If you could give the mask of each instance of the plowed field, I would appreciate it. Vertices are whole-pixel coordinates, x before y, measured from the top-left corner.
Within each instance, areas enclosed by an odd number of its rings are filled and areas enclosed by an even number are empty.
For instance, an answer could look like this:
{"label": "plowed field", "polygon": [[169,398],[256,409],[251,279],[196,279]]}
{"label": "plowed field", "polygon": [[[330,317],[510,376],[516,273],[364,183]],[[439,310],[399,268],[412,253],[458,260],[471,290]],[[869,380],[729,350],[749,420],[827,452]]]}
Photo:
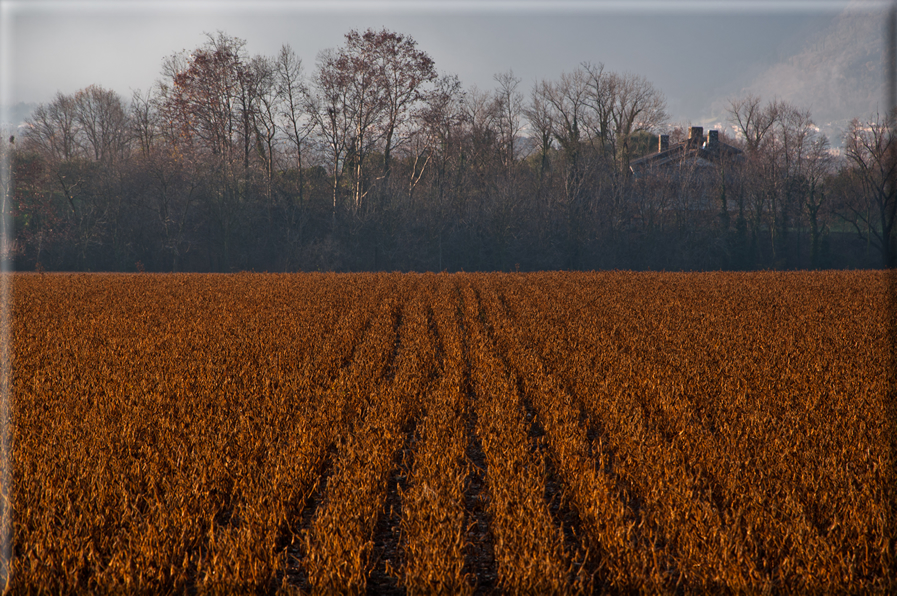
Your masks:
{"label": "plowed field", "polygon": [[667,274],[663,273],[187,275],[16,274],[13,285],[13,592],[263,592],[474,593],[889,592],[895,590],[894,546],[888,549],[888,337],[885,274],[872,272]]}

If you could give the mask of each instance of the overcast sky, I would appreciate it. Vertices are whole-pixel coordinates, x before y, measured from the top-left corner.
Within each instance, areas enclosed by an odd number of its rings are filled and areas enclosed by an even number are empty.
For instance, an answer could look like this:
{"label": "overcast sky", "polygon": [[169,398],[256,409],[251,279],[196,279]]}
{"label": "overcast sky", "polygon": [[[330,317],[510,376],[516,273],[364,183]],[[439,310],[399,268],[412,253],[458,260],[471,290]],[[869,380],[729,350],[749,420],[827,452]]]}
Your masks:
{"label": "overcast sky", "polygon": [[282,44],[289,44],[303,60],[307,73],[313,69],[319,51],[341,45],[347,30],[384,27],[413,37],[441,72],[457,74],[464,85],[492,89],[494,74],[512,69],[526,95],[536,80],[554,78],[584,62],[603,63],[611,71],[628,71],[643,75],[665,94],[672,121],[683,122],[706,118],[713,89],[735,94],[758,72],[798,51],[803,43],[849,4],[845,1],[777,0],[639,1],[616,2],[587,0],[555,2],[527,1],[345,1],[311,2],[281,1],[214,2],[121,0],[117,1],[42,0],[2,1],[2,84],[0,100],[4,104],[49,102],[57,91],[70,93],[94,83],[129,97],[134,89],[148,89],[159,76],[163,58],[177,51],[193,49],[205,42],[205,33],[220,31],[244,39],[250,54],[275,55]]}

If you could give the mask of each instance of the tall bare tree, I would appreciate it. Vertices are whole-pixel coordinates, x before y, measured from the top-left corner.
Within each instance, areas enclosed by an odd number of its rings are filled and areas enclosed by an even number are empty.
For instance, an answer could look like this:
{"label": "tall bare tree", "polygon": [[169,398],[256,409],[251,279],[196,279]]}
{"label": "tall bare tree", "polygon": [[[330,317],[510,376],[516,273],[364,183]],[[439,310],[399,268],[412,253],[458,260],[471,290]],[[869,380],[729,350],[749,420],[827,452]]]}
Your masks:
{"label": "tall bare tree", "polygon": [[587,62],[583,64],[584,76],[586,80],[586,103],[592,112],[590,120],[591,128],[590,134],[602,157],[613,159],[616,153],[615,148],[615,130],[613,124],[613,113],[616,95],[616,76],[612,73],[605,70],[603,63],[593,64]]}
{"label": "tall bare tree", "polygon": [[543,95],[543,85],[537,85],[532,88],[529,102],[523,111],[528,123],[536,138],[539,154],[539,174],[540,190],[550,163],[550,153],[553,146],[553,134],[554,122],[553,113],[547,100]]}
{"label": "tall bare tree", "polygon": [[728,109],[729,121],[736,127],[739,138],[744,142],[746,161],[743,174],[748,182],[744,187],[748,215],[753,256],[754,260],[760,260],[763,250],[769,249],[771,262],[775,264],[782,229],[779,196],[782,190],[784,160],[782,156],[782,138],[778,127],[786,108],[776,100],[763,104],[760,96],[748,95],[744,97],[730,100]]}
{"label": "tall bare tree", "polygon": [[385,125],[391,105],[384,86],[386,65],[377,55],[378,48],[374,45],[376,35],[370,30],[363,34],[353,30],[346,34],[344,47],[323,51],[319,56],[314,82],[317,96],[311,106],[320,131],[326,139],[331,151],[334,174],[334,205],[339,176],[336,172],[342,165],[340,159],[346,160],[351,169],[352,195],[352,208],[357,211],[362,205],[370,189],[365,176],[366,158],[387,132]]}
{"label": "tall bare tree", "polygon": [[138,149],[145,158],[149,156],[161,134],[158,110],[157,98],[151,91],[143,92],[139,90],[134,90],[130,104],[130,121],[132,129],[132,137],[136,142]]}
{"label": "tall bare tree", "polygon": [[731,122],[735,124],[746,145],[747,155],[752,155],[761,149],[765,140],[779,118],[780,107],[777,101],[772,101],[763,106],[760,96],[750,94],[742,98],[730,99],[727,111]]}
{"label": "tall bare tree", "polygon": [[383,152],[383,171],[384,185],[388,190],[392,167],[392,156],[395,149],[400,146],[408,136],[411,112],[418,103],[424,98],[428,84],[433,82],[437,77],[434,62],[426,53],[418,49],[415,40],[409,36],[387,30],[375,31],[369,29],[359,37],[361,41],[373,57],[372,70],[380,75],[380,82],[384,103],[382,126]]}
{"label": "tall bare tree", "polygon": [[114,92],[92,85],[77,92],[74,97],[76,120],[81,133],[81,144],[86,154],[96,161],[108,163],[122,159],[127,155],[130,138],[130,126],[127,109],[121,97]]}
{"label": "tall bare tree", "polygon": [[26,120],[28,126],[26,135],[33,147],[47,158],[56,162],[71,160],[79,150],[77,139],[77,112],[75,98],[58,92],[52,101],[48,104],[41,104],[34,111],[31,117]]}
{"label": "tall bare tree", "polygon": [[424,102],[416,112],[416,121],[426,138],[430,150],[435,156],[432,162],[434,166],[433,182],[436,205],[442,208],[447,190],[449,186],[450,164],[460,154],[461,130],[464,118],[465,93],[457,76],[443,75],[436,80],[431,90],[427,92]]}
{"label": "tall bare tree", "polygon": [[215,36],[209,35],[206,43],[189,54],[171,56],[166,65],[165,74],[170,78],[160,84],[163,116],[177,127],[179,135],[177,140],[219,157],[228,163],[247,159],[249,139],[245,138],[248,134],[251,107],[250,90],[246,88],[246,67],[245,41],[219,33]]}
{"label": "tall bare tree", "polygon": [[581,196],[583,177],[582,151],[590,128],[588,98],[588,83],[585,72],[578,69],[570,73],[562,73],[557,82],[543,81],[537,86],[535,93],[551,110],[549,117],[553,124],[553,135],[563,151],[564,159],[564,179],[565,197],[568,202],[575,201]]}
{"label": "tall bare tree", "polygon": [[845,202],[842,217],[853,225],[858,234],[876,246],[880,253],[882,266],[893,267],[897,258],[897,173],[897,140],[891,133],[886,119],[877,116],[865,122],[855,119],[850,123],[845,139],[846,156],[853,168],[853,174],[859,185],[860,192],[855,193],[852,200]]}
{"label": "tall bare tree", "polygon": [[247,95],[253,98],[248,113],[249,121],[252,127],[252,136],[255,140],[255,145],[265,173],[267,193],[270,196],[274,176],[278,143],[282,97],[280,93],[274,60],[261,56],[256,56],[248,63],[245,73]]}
{"label": "tall bare tree", "polygon": [[523,130],[523,95],[517,90],[521,79],[515,76],[512,70],[497,74],[493,77],[498,84],[495,94],[496,107],[498,114],[497,123],[502,149],[502,160],[506,173],[511,176],[512,169],[518,158],[518,147],[516,141]]}
{"label": "tall bare tree", "polygon": [[828,139],[823,135],[818,135],[810,140],[806,152],[805,164],[802,175],[802,206],[809,220],[811,235],[811,266],[815,268],[821,267],[825,264],[822,257],[822,241],[826,231],[826,213],[830,212],[829,205],[829,193],[825,186],[825,182],[835,171],[835,160],[830,151]]}
{"label": "tall bare tree", "polygon": [[290,144],[293,149],[297,171],[297,197],[300,204],[304,204],[304,186],[303,157],[309,136],[314,128],[314,119],[309,116],[305,109],[307,105],[306,101],[309,91],[302,73],[302,61],[288,45],[283,45],[274,63],[277,76],[277,91],[281,99],[281,111],[280,115],[283,122],[282,127]]}
{"label": "tall bare tree", "polygon": [[250,167],[258,147],[259,93],[258,71],[252,72],[244,41],[218,31],[217,35],[209,35],[205,44],[189,53],[175,54],[166,63],[163,73],[167,78],[160,84],[161,100],[161,115],[172,135],[168,137],[181,153],[203,161],[206,178],[204,207],[208,233],[207,243],[217,247],[215,256],[216,268],[229,269],[235,266],[239,234],[244,228],[240,212],[248,207],[254,171]]}
{"label": "tall bare tree", "polygon": [[[777,107],[778,116],[773,129],[776,138],[771,152],[781,162],[778,170],[782,179],[781,184],[776,186],[780,196],[778,207],[774,212],[779,236],[784,241],[803,213],[807,214],[811,230],[811,265],[819,266],[821,241],[825,223],[821,218],[825,201],[823,182],[830,172],[831,156],[828,151],[828,140],[818,130],[813,121],[810,111],[782,101]],[[783,241],[782,251],[788,250]]]}
{"label": "tall bare tree", "polygon": [[667,119],[665,97],[644,76],[628,73],[611,76],[613,102],[611,110],[616,146],[616,158],[619,171],[627,177],[630,171],[629,165],[633,149],[631,141],[634,134],[641,131],[649,131],[662,125]]}
{"label": "tall bare tree", "polygon": [[329,153],[332,202],[332,224],[335,226],[339,197],[339,190],[347,151],[349,150],[354,129],[354,120],[352,112],[353,97],[347,80],[348,75],[337,69],[338,59],[333,50],[326,50],[318,56],[318,63],[312,81],[313,86],[305,96],[305,109],[312,119],[316,129]]}
{"label": "tall bare tree", "polygon": [[44,160],[46,179],[64,199],[66,207],[63,220],[72,240],[77,262],[83,265],[88,262],[90,252],[111,239],[111,248],[116,249],[119,237],[117,224],[123,206],[122,183],[127,171],[125,161],[129,154],[130,127],[124,101],[115,93],[97,86],[90,86],[71,95],[58,94],[50,104],[39,106],[28,122],[29,126],[23,140],[23,148],[40,154]]}

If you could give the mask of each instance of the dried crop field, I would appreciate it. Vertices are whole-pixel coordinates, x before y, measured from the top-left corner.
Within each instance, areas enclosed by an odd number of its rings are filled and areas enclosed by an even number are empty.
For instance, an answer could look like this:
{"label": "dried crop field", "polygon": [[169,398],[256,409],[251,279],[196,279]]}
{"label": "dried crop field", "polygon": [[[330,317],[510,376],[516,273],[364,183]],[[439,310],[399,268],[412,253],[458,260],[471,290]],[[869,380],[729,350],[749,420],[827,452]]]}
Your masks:
{"label": "dried crop field", "polygon": [[553,593],[812,592],[823,590],[884,593],[894,590],[894,557],[886,549],[889,458],[886,393],[888,362],[885,275],[876,272],[643,274],[613,272],[521,274],[90,275],[15,274],[13,285],[14,592],[184,592]]}

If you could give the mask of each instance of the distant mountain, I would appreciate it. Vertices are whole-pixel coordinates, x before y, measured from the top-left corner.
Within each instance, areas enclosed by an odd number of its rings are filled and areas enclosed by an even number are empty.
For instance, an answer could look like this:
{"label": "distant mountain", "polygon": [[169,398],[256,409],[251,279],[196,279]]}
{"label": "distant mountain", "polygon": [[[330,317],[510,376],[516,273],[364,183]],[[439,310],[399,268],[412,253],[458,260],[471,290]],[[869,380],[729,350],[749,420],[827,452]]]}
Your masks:
{"label": "distant mountain", "polygon": [[[806,35],[803,48],[790,57],[764,70],[743,89],[741,95],[749,93],[759,95],[765,101],[777,98],[810,110],[816,123],[829,138],[834,147],[842,144],[841,135],[852,118],[868,119],[877,112],[884,112],[885,91],[884,82],[884,31],[887,9],[878,4],[856,1],[847,6],[844,12],[832,18],[830,24],[815,33]],[[728,98],[718,98],[713,104],[714,120],[724,119]]]}

